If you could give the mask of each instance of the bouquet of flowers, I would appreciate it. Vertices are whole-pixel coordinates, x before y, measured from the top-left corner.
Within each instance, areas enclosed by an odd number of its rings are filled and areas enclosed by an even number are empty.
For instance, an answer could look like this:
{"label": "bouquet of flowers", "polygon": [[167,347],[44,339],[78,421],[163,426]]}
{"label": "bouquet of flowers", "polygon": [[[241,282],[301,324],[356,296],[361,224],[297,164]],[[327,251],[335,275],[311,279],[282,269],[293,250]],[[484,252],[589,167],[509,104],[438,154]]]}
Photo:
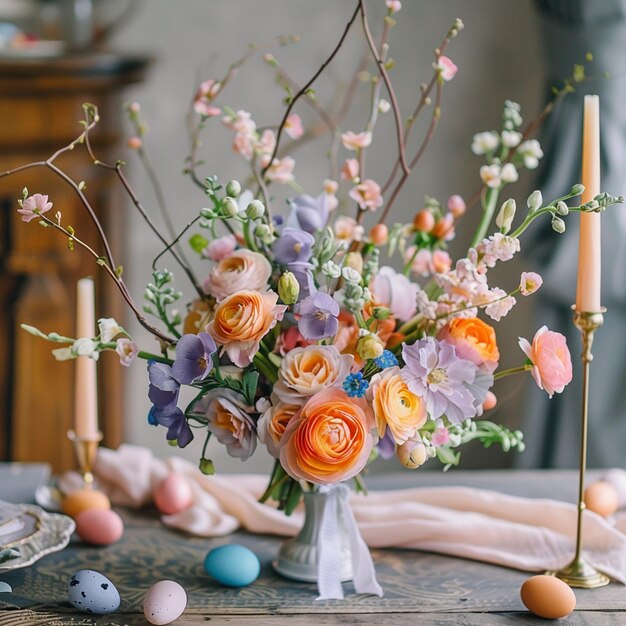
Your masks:
{"label": "bouquet of flowers", "polygon": [[[494,325],[515,305],[515,295],[528,296],[542,286],[540,275],[524,272],[511,290],[488,284],[489,270],[519,253],[521,236],[534,219],[549,218],[556,233],[565,230],[564,218],[569,212],[600,211],[621,200],[603,193],[585,205],[567,204],[582,192],[581,184],[547,203],[538,190],[529,195],[523,212],[503,192],[523,168],[535,169],[543,153],[533,134],[536,122],[524,128],[519,105],[506,101],[500,130],[476,133],[470,150],[485,159],[480,172],[481,191],[470,205],[480,203],[480,218],[466,255],[453,261],[446,249],[468,207],[458,194],[442,202],[430,196],[408,224],[392,222],[391,213],[401,190],[432,139],[441,116],[442,92],[458,68],[444,53],[464,25],[457,19],[435,51],[432,78],[422,87],[411,115],[402,114],[391,80],[390,35],[401,7],[399,0],[387,0],[379,43],[375,43],[364,2],[359,0],[339,42],[316,74],[302,86],[288,76],[273,54],[262,56],[286,91],[279,125],[260,125],[252,113],[227,106],[227,86],[256,50],[250,49],[220,80],[208,79],[198,87],[191,113],[191,148],[186,171],[192,183],[202,189],[208,202],[182,231],[166,235],[158,231],[124,175],[124,163],[104,164],[93,151],[89,135],[100,120],[95,106],[85,105],[84,129],[74,142],[38,165],[60,171],[55,159],[69,149],[83,148],[96,167],[112,169],[165,248],[152,264],[153,279],[145,290],[143,308],[134,302],[101,228],[101,241],[87,242],[65,222],[46,194],[23,191],[18,210],[22,220],[61,232],[71,248],[83,248],[114,281],[141,325],[157,339],[159,349],[141,350],[124,328],[111,318],[99,319],[99,336],[70,338],[24,326],[26,330],[65,346],[53,350],[56,359],[97,358],[103,350],[116,350],[124,367],[139,357],[148,361],[149,423],[164,426],[168,441],[185,448],[199,432],[205,437],[199,468],[208,475],[214,471],[206,446],[211,438],[245,462],[262,442],[276,461],[264,499],[273,498],[290,513],[305,490],[358,478],[374,457],[395,458],[405,467],[416,468],[435,457],[446,467],[459,463],[458,447],[471,440],[522,450],[522,434],[481,418],[497,401],[491,389],[498,378],[527,371],[549,395],[561,392],[573,377],[570,355],[563,336],[542,326],[530,342],[521,338],[521,366],[499,371],[499,350]],[[341,117],[329,114],[313,90],[314,82],[338,52],[347,34],[360,21],[374,73],[357,75],[369,84],[370,114],[362,129],[341,128]],[[281,142],[289,135],[288,149],[312,137],[295,107],[309,105],[328,128],[331,177],[307,193],[297,184],[295,162]],[[247,183],[200,174],[201,136],[213,124],[224,124],[232,133],[232,150],[250,165],[252,176]],[[369,177],[365,158],[379,139],[395,142],[398,152],[386,182]],[[181,313],[173,273],[161,267],[161,256],[169,254],[194,290]],[[128,144],[144,159],[146,126],[137,103],[127,109],[134,130]],[[377,122],[382,115],[394,116],[395,137],[377,137]],[[205,267],[199,280],[181,247],[187,241]],[[418,116],[431,115],[423,138],[414,148],[411,139]],[[82,184],[64,173],[93,219],[97,220]],[[274,201],[280,187],[287,190],[287,215],[277,214]],[[555,97],[562,98],[581,79],[579,67]],[[192,400],[182,403],[181,388],[192,389]],[[342,104],[350,104],[353,86]]]}

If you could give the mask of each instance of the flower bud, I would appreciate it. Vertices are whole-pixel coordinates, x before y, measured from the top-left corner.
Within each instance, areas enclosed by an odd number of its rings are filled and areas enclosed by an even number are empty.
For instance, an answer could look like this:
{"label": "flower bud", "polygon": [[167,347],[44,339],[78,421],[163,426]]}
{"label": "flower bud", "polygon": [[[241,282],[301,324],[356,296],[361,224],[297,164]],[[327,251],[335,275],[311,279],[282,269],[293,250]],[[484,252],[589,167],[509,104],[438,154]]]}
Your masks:
{"label": "flower bud", "polygon": [[246,209],[246,214],[249,218],[254,220],[260,218],[264,214],[265,210],[265,206],[261,201],[257,200],[253,200]]}
{"label": "flower bud", "polygon": [[552,228],[555,232],[560,233],[561,233],[565,232],[566,228],[565,222],[560,218],[556,216],[553,216],[551,223]]}
{"label": "flower bud", "polygon": [[240,183],[236,180],[232,180],[227,183],[226,188],[226,194],[231,197],[236,198],[240,195],[241,191],[241,187]]}
{"label": "flower bud", "polygon": [[576,196],[580,195],[584,192],[585,188],[582,184],[575,184],[571,189],[570,193],[572,196]]}
{"label": "flower bud", "polygon": [[358,285],[361,281],[361,274],[353,268],[348,266],[344,266],[342,270],[342,275],[345,280],[349,283],[354,283],[352,284]]}
{"label": "flower bud", "polygon": [[237,215],[239,210],[237,203],[233,197],[227,196],[224,200],[222,205],[224,214],[229,217],[233,217]]}
{"label": "flower bud", "polygon": [[298,300],[300,289],[299,283],[293,273],[287,271],[281,275],[278,281],[278,293],[283,303],[289,305],[295,304]]}
{"label": "flower bud", "polygon": [[380,223],[373,226],[371,230],[369,236],[371,241],[376,245],[384,245],[388,240],[389,233],[388,228],[385,224]]}
{"label": "flower bud", "polygon": [[510,230],[516,211],[516,203],[514,199],[508,199],[503,203],[495,221],[496,224],[500,229],[503,234],[507,234]]}
{"label": "flower bud", "polygon": [[205,475],[214,475],[215,471],[214,465],[212,460],[204,458],[201,458],[199,465],[200,472]]}
{"label": "flower bud", "polygon": [[389,318],[391,314],[391,312],[387,307],[377,306],[373,308],[373,317],[377,320],[385,320]]}
{"label": "flower bud", "polygon": [[371,333],[366,336],[360,338],[357,343],[357,352],[360,357],[365,360],[379,357],[384,352],[384,345],[381,339],[376,335]]}
{"label": "flower bud", "polygon": [[263,242],[268,244],[273,242],[275,238],[274,237],[272,230],[270,226],[266,224],[260,224],[256,226],[254,232],[255,236],[259,238]]}
{"label": "flower bud", "polygon": [[533,212],[537,210],[542,206],[543,202],[542,193],[538,190],[534,190],[530,195],[527,200],[527,205],[530,211]]}
{"label": "flower bud", "polygon": [[338,278],[341,274],[341,268],[335,263],[331,259],[322,265],[321,270],[324,274],[334,279]]}
{"label": "flower bud", "polygon": [[563,216],[567,216],[569,213],[569,208],[564,201],[559,201],[556,206],[556,211],[558,215]]}
{"label": "flower bud", "polygon": [[401,464],[410,469],[414,469],[422,465],[427,459],[427,454],[426,447],[421,441],[407,440],[406,442],[397,447],[396,454]]}
{"label": "flower bud", "polygon": [[[344,266],[345,267],[351,268],[357,272],[358,272],[360,276],[363,272],[363,260],[362,255],[358,252],[352,252],[347,253],[345,261]],[[357,280],[353,282],[358,282]]]}

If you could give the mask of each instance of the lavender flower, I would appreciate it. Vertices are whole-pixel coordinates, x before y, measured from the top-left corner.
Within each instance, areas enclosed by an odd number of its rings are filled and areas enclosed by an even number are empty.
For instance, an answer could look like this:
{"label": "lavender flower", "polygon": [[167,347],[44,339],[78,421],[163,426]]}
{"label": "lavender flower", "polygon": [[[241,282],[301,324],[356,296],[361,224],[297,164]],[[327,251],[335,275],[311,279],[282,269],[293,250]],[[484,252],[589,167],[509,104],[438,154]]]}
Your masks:
{"label": "lavender flower", "polygon": [[304,338],[311,341],[321,339],[335,335],[338,329],[339,304],[328,294],[320,291],[318,291],[303,300],[300,304],[298,310],[300,317],[298,321],[298,329]]}
{"label": "lavender flower", "polygon": [[392,435],[391,430],[387,428],[384,436],[377,441],[376,447],[381,458],[385,460],[389,460],[394,456],[395,452],[395,442]]}
{"label": "lavender flower", "polygon": [[424,399],[430,418],[434,420],[445,414],[451,423],[460,423],[466,419],[475,417],[481,410],[482,404],[493,381],[493,375],[480,373],[478,366],[467,360],[458,357],[453,346],[445,341],[439,341],[431,337],[427,337],[410,346],[405,344],[402,353],[406,366],[401,372],[411,392]]}
{"label": "lavender flower", "polygon": [[167,413],[172,413],[176,408],[180,388],[180,384],[173,376],[171,366],[154,361],[148,361],[148,372],[150,384],[148,394],[149,399],[157,409],[161,409]]}
{"label": "lavender flower", "polygon": [[157,423],[168,428],[166,437],[168,441],[176,440],[179,447],[183,448],[189,444],[193,439],[193,434],[183,412],[178,407],[172,412],[167,412],[161,409],[154,410],[153,416]]}
{"label": "lavender flower", "polygon": [[193,382],[204,380],[208,375],[212,368],[212,355],[217,349],[216,343],[208,333],[201,332],[197,334],[189,334],[183,335],[178,342],[176,348],[176,359],[172,367],[172,373],[174,378],[181,384],[189,384]]}
{"label": "lavender flower", "polygon": [[285,265],[297,262],[299,263],[306,262],[310,259],[312,252],[312,247],[315,241],[314,237],[308,232],[295,228],[286,227],[282,231],[281,235],[274,243],[272,247],[276,261]]}
{"label": "lavender flower", "polygon": [[291,212],[288,218],[287,225],[293,228],[303,230],[309,233],[324,229],[328,221],[329,213],[328,194],[322,193],[316,198],[306,195],[302,195],[290,201],[291,208]]}

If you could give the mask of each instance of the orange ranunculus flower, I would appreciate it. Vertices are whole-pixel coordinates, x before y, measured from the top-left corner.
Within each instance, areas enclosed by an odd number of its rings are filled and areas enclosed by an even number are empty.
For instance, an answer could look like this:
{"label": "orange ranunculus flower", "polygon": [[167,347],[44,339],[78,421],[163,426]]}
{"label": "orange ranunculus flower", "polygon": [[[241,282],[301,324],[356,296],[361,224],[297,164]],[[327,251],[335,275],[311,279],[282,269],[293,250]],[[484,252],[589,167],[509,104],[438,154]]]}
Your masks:
{"label": "orange ranunculus flower", "polygon": [[322,391],[309,399],[298,414],[291,420],[281,440],[280,461],[286,472],[295,479],[308,481],[317,484],[329,484],[344,481],[356,475],[364,468],[373,447],[373,439],[367,417],[367,404],[361,399],[349,398],[343,390],[332,388]]}
{"label": "orange ranunculus flower", "polygon": [[416,435],[416,431],[427,421],[427,413],[425,404],[422,399],[411,392],[401,375],[399,367],[390,367],[375,375],[371,380],[367,393],[371,401],[379,437],[383,437],[388,427],[396,444],[400,445]]}
{"label": "orange ranunculus flower", "polygon": [[293,405],[280,401],[275,405],[269,407],[261,416],[257,424],[257,433],[260,441],[266,445],[268,451],[274,458],[278,458],[280,451],[280,443],[287,427],[293,416],[301,409],[301,405]]}
{"label": "orange ranunculus flower", "polygon": [[232,362],[239,367],[245,367],[251,363],[255,354],[258,350],[261,339],[274,327],[277,321],[281,320],[288,306],[282,305],[277,305],[278,295],[271,291],[263,293],[249,290],[243,290],[227,297],[219,303],[215,311],[213,320],[207,325],[206,330],[218,344],[222,345]]}
{"label": "orange ranunculus flower", "polygon": [[497,367],[500,355],[497,345],[495,330],[489,325],[478,318],[454,318],[443,327],[437,335],[438,339],[446,341],[454,346],[457,354],[460,358],[469,360],[489,373],[493,373]]}
{"label": "orange ranunculus flower", "polygon": [[202,331],[208,321],[212,311],[212,304],[198,298],[192,301],[187,314],[183,322],[183,330],[184,334],[197,334]]}

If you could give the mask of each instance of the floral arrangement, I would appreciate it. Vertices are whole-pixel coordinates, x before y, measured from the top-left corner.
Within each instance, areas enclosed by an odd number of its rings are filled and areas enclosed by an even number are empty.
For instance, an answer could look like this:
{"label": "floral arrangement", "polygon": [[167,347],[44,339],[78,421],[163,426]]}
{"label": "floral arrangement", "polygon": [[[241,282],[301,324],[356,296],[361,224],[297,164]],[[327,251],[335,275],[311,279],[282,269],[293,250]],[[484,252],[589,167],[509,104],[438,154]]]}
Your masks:
{"label": "floral arrangement", "polygon": [[[520,339],[523,360],[518,368],[499,370],[499,350],[494,325],[514,307],[516,295],[528,296],[541,287],[541,276],[525,271],[512,290],[488,284],[489,269],[512,258],[520,249],[520,238],[533,220],[549,216],[555,232],[563,232],[567,213],[602,210],[620,200],[604,193],[585,205],[567,204],[582,192],[581,184],[548,203],[537,190],[528,197],[521,219],[514,198],[502,199],[505,188],[517,180],[520,168],[536,169],[543,152],[533,133],[554,102],[525,129],[518,104],[505,102],[501,130],[476,133],[470,150],[485,159],[479,171],[481,191],[472,202],[452,194],[445,203],[429,197],[410,223],[391,222],[391,212],[407,179],[423,155],[439,124],[443,89],[458,69],[444,53],[464,25],[457,19],[435,51],[432,78],[422,87],[412,114],[403,116],[391,82],[390,35],[401,7],[399,0],[388,0],[378,45],[373,39],[365,2],[359,0],[339,42],[316,74],[301,87],[288,76],[272,53],[263,57],[286,91],[280,124],[260,126],[250,112],[226,106],[227,85],[256,50],[250,49],[221,79],[202,82],[193,101],[191,147],[186,173],[209,202],[181,232],[159,233],[125,177],[123,162],[104,164],[93,152],[89,135],[100,119],[94,106],[85,105],[84,129],[76,140],[43,163],[28,164],[2,175],[40,165],[60,171],[55,159],[65,151],[81,147],[97,167],[112,169],[165,248],[153,263],[153,280],[145,289],[143,309],[133,301],[103,233],[95,244],[82,240],[45,194],[23,191],[18,210],[22,220],[61,232],[71,248],[83,248],[111,278],[139,321],[158,341],[158,350],[143,351],[113,318],[99,319],[99,336],[70,338],[24,326],[30,332],[66,346],[53,350],[56,359],[97,358],[102,351],[116,350],[124,367],[139,357],[148,361],[149,423],[165,427],[168,441],[186,447],[199,431],[206,437],[199,468],[207,474],[215,471],[206,449],[211,437],[243,462],[250,457],[260,441],[277,461],[264,499],[275,498],[289,513],[306,489],[358,478],[374,457],[395,458],[405,467],[416,468],[435,457],[446,467],[459,463],[458,447],[471,440],[523,450],[522,434],[481,418],[497,401],[491,389],[498,378],[527,371],[548,395],[561,392],[572,378],[571,358],[563,336],[543,326],[531,341]],[[359,19],[375,70],[364,77],[369,86],[370,114],[363,128],[345,129],[321,104],[312,87]],[[280,142],[289,135],[291,148],[312,136],[294,107],[308,104],[328,127],[331,176],[308,194],[296,182],[296,163]],[[232,130],[232,150],[251,167],[252,179],[246,184],[199,175],[201,136],[214,123]],[[375,146],[377,122],[382,115],[394,116],[398,154],[385,183],[368,177],[365,156]],[[453,261],[446,249],[468,207],[480,203],[479,221],[466,255]],[[161,268],[161,256],[169,254],[187,277],[194,294],[180,313],[173,272]],[[146,163],[144,140],[147,128],[137,103],[127,108],[134,131],[129,144]],[[411,156],[411,139],[416,119],[431,112],[426,133]],[[185,240],[200,257],[204,274],[200,281],[181,249]],[[94,221],[98,221],[82,184],[64,173]],[[288,215],[275,212],[273,189],[287,189]],[[554,96],[561,99],[581,78],[579,68]],[[181,388],[191,388],[193,399],[182,405]],[[349,88],[343,104],[348,105],[354,90]]]}

